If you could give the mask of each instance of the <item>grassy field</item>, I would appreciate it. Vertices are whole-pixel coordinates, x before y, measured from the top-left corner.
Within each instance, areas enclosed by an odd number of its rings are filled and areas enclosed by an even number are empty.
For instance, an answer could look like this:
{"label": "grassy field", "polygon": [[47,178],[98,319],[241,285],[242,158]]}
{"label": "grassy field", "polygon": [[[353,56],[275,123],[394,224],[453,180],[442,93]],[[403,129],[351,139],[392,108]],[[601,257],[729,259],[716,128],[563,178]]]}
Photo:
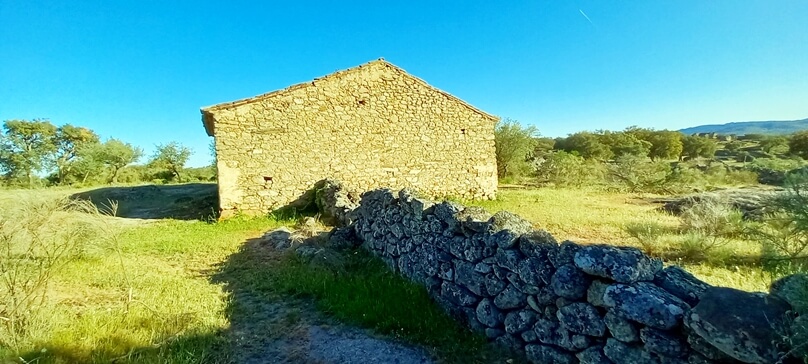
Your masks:
{"label": "grassy field", "polygon": [[[214,223],[192,220],[141,220],[94,216],[94,226],[99,234],[85,244],[79,255],[54,272],[43,306],[33,317],[25,336],[15,348],[0,348],[0,357],[7,362],[70,363],[81,362],[198,363],[235,361],[228,335],[236,320],[248,320],[254,307],[248,307],[238,298],[245,293],[266,301],[297,299],[313,301],[318,309],[346,322],[373,329],[380,333],[429,346],[435,356],[449,362],[490,362],[494,352],[482,347],[482,339],[460,328],[431,303],[422,289],[386,272],[379,262],[359,253],[348,259],[339,273],[308,266],[289,258],[265,256],[247,248],[253,239],[278,226],[291,225],[294,221],[269,218],[235,219]],[[595,191],[559,189],[501,190],[499,200],[477,203],[492,212],[504,209],[522,215],[561,240],[568,239],[585,243],[635,244],[623,230],[626,223],[650,221],[674,229],[678,223],[677,218],[655,211],[656,206],[642,201],[641,196]],[[734,266],[723,261],[682,262],[677,261],[708,282],[750,290],[765,290],[771,278],[755,266]],[[67,188],[29,191],[0,190],[0,203],[11,208],[0,211],[0,217],[6,218],[33,202],[50,200],[76,192]],[[70,220],[58,214],[46,223],[68,228]],[[729,246],[729,255],[733,250],[753,252],[755,247],[742,242]],[[356,302],[374,302],[373,307],[363,307]]]}

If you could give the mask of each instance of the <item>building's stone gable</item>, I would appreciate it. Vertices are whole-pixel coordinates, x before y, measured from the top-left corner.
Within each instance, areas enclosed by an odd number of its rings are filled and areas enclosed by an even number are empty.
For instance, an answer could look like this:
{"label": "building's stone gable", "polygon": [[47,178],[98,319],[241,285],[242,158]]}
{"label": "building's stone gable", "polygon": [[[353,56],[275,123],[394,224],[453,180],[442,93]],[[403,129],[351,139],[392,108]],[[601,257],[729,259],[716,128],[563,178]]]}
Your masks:
{"label": "building's stone gable", "polygon": [[496,191],[496,169],[494,135],[496,118],[484,113],[406,73],[393,65],[380,60],[279,91],[249,99],[202,109],[203,119],[209,134],[214,134],[219,178],[220,206],[224,217],[235,212],[259,214],[284,206],[298,198],[318,181],[328,178],[340,180],[350,189],[367,190],[379,187],[410,188],[429,196],[453,196],[471,199],[492,199]]}

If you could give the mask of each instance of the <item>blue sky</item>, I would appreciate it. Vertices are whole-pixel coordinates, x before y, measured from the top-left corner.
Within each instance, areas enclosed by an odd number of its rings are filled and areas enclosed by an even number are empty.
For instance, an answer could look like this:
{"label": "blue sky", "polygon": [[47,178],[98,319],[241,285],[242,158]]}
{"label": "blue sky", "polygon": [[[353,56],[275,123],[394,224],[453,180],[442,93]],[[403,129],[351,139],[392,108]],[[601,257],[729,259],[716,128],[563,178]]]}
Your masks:
{"label": "blue sky", "polygon": [[808,1],[510,1],[348,1],[222,2],[190,1],[0,1],[0,120],[46,118],[58,125],[66,123],[91,127],[104,137],[115,137],[143,147],[150,154],[155,144],[176,140],[195,149],[190,165],[204,165],[210,161],[207,138],[200,120],[200,107],[257,95],[382,57],[435,86],[453,94],[490,113],[536,126],[544,136],[562,136],[579,130],[622,129],[630,125],[674,129],[708,123],[755,120],[787,120],[808,118]]}

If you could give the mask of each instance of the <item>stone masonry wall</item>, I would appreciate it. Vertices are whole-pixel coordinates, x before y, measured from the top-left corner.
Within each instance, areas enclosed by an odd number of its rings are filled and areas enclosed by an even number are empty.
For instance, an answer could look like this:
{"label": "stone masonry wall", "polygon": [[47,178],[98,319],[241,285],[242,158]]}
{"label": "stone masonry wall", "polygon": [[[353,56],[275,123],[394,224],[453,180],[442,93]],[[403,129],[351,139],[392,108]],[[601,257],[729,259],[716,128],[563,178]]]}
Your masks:
{"label": "stone masonry wall", "polygon": [[269,94],[249,99],[202,109],[208,133],[215,132],[220,201],[223,217],[236,211],[258,214],[286,205],[299,197],[316,182],[328,178],[339,180],[352,190],[366,191],[378,187],[410,188],[429,196],[455,196],[472,199],[492,199],[496,191],[496,168],[494,138],[495,118],[471,107],[458,99],[434,88],[389,63],[380,60]]}
{"label": "stone masonry wall", "polygon": [[529,222],[507,212],[499,212],[492,216],[480,208],[463,206],[449,202],[435,203],[417,198],[408,191],[375,190],[362,195],[359,207],[352,212],[352,229],[364,248],[379,256],[395,271],[426,286],[429,293],[445,308],[472,328],[485,334],[488,338],[521,352],[533,363],[773,363],[781,358],[785,348],[779,346],[785,315],[791,311],[793,291],[783,288],[804,285],[808,278],[784,280],[769,294],[751,293],[708,285],[677,266],[663,267],[662,263],[633,248],[598,245],[580,245],[567,241],[559,243],[547,232],[534,230]]}

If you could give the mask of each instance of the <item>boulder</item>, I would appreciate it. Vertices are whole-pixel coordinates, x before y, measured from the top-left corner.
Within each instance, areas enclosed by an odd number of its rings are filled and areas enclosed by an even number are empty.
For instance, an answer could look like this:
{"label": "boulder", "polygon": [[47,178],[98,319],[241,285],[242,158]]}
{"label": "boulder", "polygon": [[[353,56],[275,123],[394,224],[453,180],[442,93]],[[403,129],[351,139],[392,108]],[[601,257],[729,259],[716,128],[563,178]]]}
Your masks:
{"label": "boulder", "polygon": [[604,336],[606,332],[606,326],[603,319],[595,307],[587,303],[578,302],[570,304],[560,308],[557,313],[557,317],[562,326],[573,332],[590,336],[599,337]]}
{"label": "boulder", "polygon": [[535,286],[543,286],[549,284],[554,273],[554,268],[548,258],[534,257],[527,257],[519,262],[518,267],[518,273],[521,279],[526,283]]}
{"label": "boulder", "polygon": [[679,298],[647,282],[640,282],[629,285],[618,283],[610,285],[606,290],[604,296],[604,304],[613,309],[615,313],[630,320],[638,322],[658,329],[667,330],[679,325],[685,313],[689,310],[689,306]]}
{"label": "boulder", "polygon": [[639,250],[634,248],[607,246],[609,245],[592,245],[582,247],[574,256],[574,264],[583,271],[589,274],[606,278],[623,283],[631,283],[639,281],[650,281],[654,279],[654,275],[663,267],[660,260],[648,257]]}
{"label": "boulder", "polygon": [[522,234],[519,239],[519,249],[525,256],[550,259],[550,257],[554,256],[559,247],[557,242],[551,234],[544,230],[535,230]]}
{"label": "boulder", "polygon": [[692,307],[696,305],[700,298],[709,287],[709,285],[700,280],[685,270],[678,266],[670,266],[657,273],[654,279],[654,283],[658,286],[669,292],[682,300]]}
{"label": "boulder", "polygon": [[778,297],[788,303],[797,311],[802,315],[808,315],[808,273],[799,273],[781,278],[772,283],[769,290],[770,294]]}
{"label": "boulder", "polygon": [[782,356],[778,347],[782,340],[780,333],[783,328],[785,315],[791,309],[790,305],[778,297],[761,293],[751,293],[729,288],[713,287],[706,291],[701,300],[685,317],[685,324],[694,333],[729,356],[742,362],[759,364],[774,363]]}

